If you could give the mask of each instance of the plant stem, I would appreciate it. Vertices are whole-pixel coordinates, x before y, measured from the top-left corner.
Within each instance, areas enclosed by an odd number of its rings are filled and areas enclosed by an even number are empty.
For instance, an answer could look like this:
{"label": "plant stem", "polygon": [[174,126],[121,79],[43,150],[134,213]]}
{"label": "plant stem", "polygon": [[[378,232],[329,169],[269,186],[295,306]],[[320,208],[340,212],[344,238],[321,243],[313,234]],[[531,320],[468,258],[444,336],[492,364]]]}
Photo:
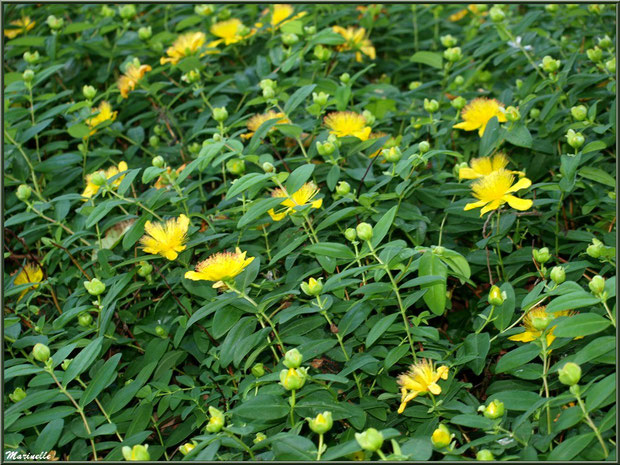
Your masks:
{"label": "plant stem", "polygon": [[320,461],[322,453],[323,444],[324,438],[324,436],[321,432],[319,435],[319,441],[318,445],[317,456],[316,460],[319,461]]}
{"label": "plant stem", "polygon": [[21,145],[13,139],[5,128],[4,133],[8,140],[16,147],[23,157],[27,164],[30,170],[33,183],[37,195],[41,201],[46,202],[42,195],[37,180],[34,170],[34,168],[29,158],[24,151]]}
{"label": "plant stem", "polygon": [[[27,202],[28,207],[39,216],[57,226],[59,226],[63,229],[68,233],[75,236],[76,233],[65,225],[47,216],[35,208],[33,204]],[[93,245],[83,238],[79,238],[85,245],[90,246]]]}
{"label": "plant stem", "polygon": [[589,415],[586,408],[584,403],[578,391],[574,394],[579,405],[584,415],[586,422],[594,432],[597,438],[603,449],[604,455],[606,459],[609,454],[608,450],[600,432]]}
{"label": "plant stem", "polygon": [[296,398],[296,391],[294,388],[292,391],[291,389],[290,405],[291,409],[290,410],[290,416],[291,428],[293,428],[295,424],[294,421],[294,410]]}
{"label": "plant stem", "polygon": [[[549,362],[547,348],[546,339],[546,335],[544,332],[541,336],[541,339],[543,347],[542,353],[543,365],[543,371],[542,376],[545,395],[546,398],[549,399],[549,389],[548,384],[547,377],[549,366]],[[547,428],[548,434],[551,434],[551,420],[550,403],[548,402],[546,403],[547,423]]]}
{"label": "plant stem", "polygon": [[606,300],[602,300],[601,302],[603,305],[612,323],[615,329],[616,326],[616,321],[607,303],[606,304]]}
{"label": "plant stem", "polygon": [[[111,420],[109,416],[100,402],[96,397],[95,399],[94,399],[100,410],[106,419],[109,424],[114,424]],[[81,380],[79,376],[76,379],[81,386],[85,389],[87,388],[87,385]],[[118,438],[120,442],[124,442],[122,437],[117,430],[115,433]]]}
{"label": "plant stem", "polygon": [[160,221],[163,221],[163,218],[156,213],[154,211],[147,207],[139,201],[135,199],[126,198],[126,197],[120,195],[116,192],[111,189],[107,191],[111,193],[120,199],[127,201],[128,203],[132,203],[138,206],[144,210],[150,213]]}

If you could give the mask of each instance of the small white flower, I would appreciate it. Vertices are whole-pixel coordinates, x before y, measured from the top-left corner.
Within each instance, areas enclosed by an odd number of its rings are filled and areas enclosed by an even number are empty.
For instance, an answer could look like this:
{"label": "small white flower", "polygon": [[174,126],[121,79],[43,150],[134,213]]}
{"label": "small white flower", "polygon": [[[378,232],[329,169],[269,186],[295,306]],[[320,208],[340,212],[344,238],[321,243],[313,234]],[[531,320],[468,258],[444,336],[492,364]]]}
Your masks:
{"label": "small white flower", "polygon": [[508,45],[513,48],[518,48],[516,49],[522,48],[527,51],[531,51],[533,48],[529,45],[521,46],[521,36],[517,36],[515,40],[515,42],[511,41],[508,41]]}

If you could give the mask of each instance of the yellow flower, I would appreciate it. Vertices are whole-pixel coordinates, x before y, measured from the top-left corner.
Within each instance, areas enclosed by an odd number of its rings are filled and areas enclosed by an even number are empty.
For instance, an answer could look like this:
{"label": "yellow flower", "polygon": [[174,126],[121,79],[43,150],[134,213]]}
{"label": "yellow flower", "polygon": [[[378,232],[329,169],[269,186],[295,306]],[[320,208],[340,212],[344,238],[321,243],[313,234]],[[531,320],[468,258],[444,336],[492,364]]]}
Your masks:
{"label": "yellow flower", "polygon": [[[459,171],[459,179],[475,179],[483,177],[505,168],[508,164],[508,159],[506,155],[500,152],[491,157],[475,158],[470,161],[470,167],[461,168]],[[523,177],[525,173],[521,171],[515,171],[505,170],[513,174],[517,174]]]}
{"label": "yellow flower", "polygon": [[178,253],[182,252],[186,247],[184,244],[186,240],[186,236],[189,224],[189,218],[182,214],[178,218],[168,220],[165,224],[146,222],[145,227],[146,234],[140,240],[144,247],[143,248],[146,253],[154,254],[158,254],[170,260],[174,260],[178,257]]}
{"label": "yellow flower", "polygon": [[367,140],[370,136],[371,132],[371,127],[366,125],[366,120],[363,115],[349,111],[343,111],[341,112],[332,112],[324,118],[324,122],[327,127],[331,129],[330,133],[336,135],[337,137],[354,136],[363,141]]}
{"label": "yellow flower", "polygon": [[[509,337],[509,340],[521,342],[530,342],[540,338],[543,332],[550,323],[556,318],[562,316],[572,316],[575,312],[568,310],[561,311],[553,313],[548,313],[545,306],[531,308],[524,317],[522,325],[526,331]],[[555,339],[553,332],[556,326],[554,326],[546,333],[546,344],[548,348]]]}
{"label": "yellow flower", "polygon": [[126,69],[125,74],[120,77],[118,81],[118,87],[123,98],[127,98],[129,93],[134,90],[139,80],[143,78],[144,75],[152,69],[150,65],[143,65],[137,66],[133,63],[128,65]]}
{"label": "yellow flower", "polygon": [[[292,6],[288,4],[274,4],[270,22],[272,26],[276,29],[291,21],[298,19],[306,15],[305,10],[292,17],[294,10]],[[263,15],[267,14],[269,10],[267,8],[263,13]]]}
{"label": "yellow flower", "polygon": [[[263,123],[271,119],[280,118],[277,124],[287,124],[291,121],[286,117],[284,113],[271,110],[263,114],[257,114],[250,118],[247,123],[247,128],[249,132],[241,135],[242,139],[247,139],[251,138],[254,134],[260,127]],[[271,131],[275,130],[275,127],[273,127],[269,130]]]}
{"label": "yellow flower", "polygon": [[357,28],[350,26],[346,29],[340,26],[333,26],[332,30],[336,33],[340,34],[346,41],[345,43],[338,46],[337,50],[341,51],[354,50],[356,51],[356,62],[362,62],[362,53],[366,55],[372,59],[376,59],[376,52],[374,47],[369,39],[365,38],[366,33],[365,28]]}
{"label": "yellow flower", "polygon": [[[40,283],[43,279],[43,271],[38,265],[34,264],[25,264],[13,281],[15,286],[23,284],[32,283]],[[37,288],[39,284],[34,284],[22,290],[18,299],[19,300],[31,289]]]}
{"label": "yellow flower", "polygon": [[438,396],[441,392],[441,388],[437,383],[439,379],[447,380],[449,368],[445,365],[439,367],[435,370],[433,362],[429,360],[424,359],[411,366],[409,371],[398,376],[397,382],[401,387],[402,398],[400,406],[398,410],[399,415],[405,410],[407,403],[419,395],[429,392]]}
{"label": "yellow flower", "polygon": [[254,257],[250,257],[246,259],[246,252],[242,252],[238,247],[235,252],[220,252],[213,255],[196,265],[195,271],[189,271],[185,273],[185,278],[196,281],[201,280],[214,281],[213,288],[225,286],[225,281],[229,281],[241,273],[254,259]]}
{"label": "yellow flower", "polygon": [[[479,10],[475,4],[471,4],[465,9],[461,10],[456,13],[455,13],[448,17],[449,21],[453,22],[457,22],[458,21],[464,17],[470,12],[475,15],[479,15]],[[489,14],[486,11],[482,13],[483,16]]]}
{"label": "yellow flower", "polygon": [[468,131],[472,131],[478,129],[479,137],[483,135],[487,124],[492,117],[496,116],[499,122],[506,122],[507,120],[504,110],[504,106],[495,99],[489,99],[484,97],[480,97],[473,100],[463,108],[462,114],[463,122],[454,125],[453,128],[462,129]]}
{"label": "yellow flower", "polygon": [[[86,180],[87,185],[83,193],[82,192],[82,197],[87,197],[83,200],[85,201],[89,198],[93,197],[98,191],[100,187],[92,182],[92,177],[94,173],[90,173],[92,174],[87,175]],[[104,172],[106,179],[110,179],[120,173],[128,170],[128,166],[125,161],[121,161],[118,166],[112,166]],[[114,188],[118,187],[124,177],[124,175],[114,180],[112,184]]]}
{"label": "yellow flower", "polygon": [[214,36],[220,37],[220,39],[210,43],[208,47],[214,47],[223,41],[225,45],[237,43],[250,36],[256,31],[254,30],[250,31],[250,34],[243,36],[240,34],[243,29],[243,24],[238,18],[233,18],[228,20],[216,23],[211,26],[210,31]]}
{"label": "yellow flower", "polygon": [[521,199],[513,195],[514,192],[530,187],[531,181],[527,178],[523,177],[513,185],[514,177],[510,172],[504,169],[500,169],[475,181],[472,185],[473,195],[478,201],[466,204],[464,208],[465,211],[482,207],[480,215],[481,216],[490,211],[498,209],[507,202],[511,207],[522,211],[527,210],[532,207],[533,201],[528,199]]}
{"label": "yellow flower", "polygon": [[313,200],[316,195],[320,192],[316,185],[312,181],[305,184],[297,191],[290,196],[282,189],[278,188],[272,192],[272,197],[276,198],[280,197],[286,199],[281,202],[286,208],[277,214],[274,209],[270,209],[268,212],[271,217],[275,221],[279,221],[285,218],[290,212],[294,211],[295,207],[309,205],[313,208],[317,209],[322,206],[322,199]]}
{"label": "yellow flower", "polygon": [[35,26],[36,22],[31,20],[29,16],[27,16],[20,19],[12,21],[9,24],[17,28],[8,28],[4,30],[4,35],[10,39],[12,39],[21,34],[31,30]]}
{"label": "yellow flower", "polygon": [[91,129],[90,136],[94,135],[96,132],[96,127],[102,123],[106,121],[114,121],[117,115],[117,111],[113,112],[110,104],[106,101],[102,101],[98,108],[93,109],[93,113],[99,113],[94,116],[92,116],[86,119],[86,123]]}
{"label": "yellow flower", "polygon": [[206,40],[206,35],[202,32],[189,32],[181,35],[173,42],[172,46],[168,48],[166,52],[169,57],[160,57],[160,63],[161,65],[168,63],[177,64],[180,60],[197,52],[199,48],[203,46]]}

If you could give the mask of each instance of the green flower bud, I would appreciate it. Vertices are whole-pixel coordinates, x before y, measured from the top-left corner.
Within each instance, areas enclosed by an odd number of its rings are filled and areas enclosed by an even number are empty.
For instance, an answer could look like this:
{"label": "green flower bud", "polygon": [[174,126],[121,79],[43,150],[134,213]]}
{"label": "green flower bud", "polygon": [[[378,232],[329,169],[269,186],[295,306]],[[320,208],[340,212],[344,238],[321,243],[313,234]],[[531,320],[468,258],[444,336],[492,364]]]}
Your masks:
{"label": "green flower bud", "polygon": [[579,132],[575,132],[573,129],[569,129],[566,134],[566,138],[568,142],[569,145],[574,148],[577,149],[583,145],[585,141],[583,134]]}
{"label": "green flower bud", "polygon": [[560,60],[556,60],[551,57],[551,56],[548,55],[543,58],[542,62],[542,66],[544,71],[549,73],[553,73],[557,72],[561,64]]}
{"label": "green flower bud", "polygon": [[144,278],[148,276],[152,273],[153,267],[149,262],[145,261],[140,261],[139,264],[140,266],[137,271],[138,275]]}
{"label": "green flower bud", "polygon": [[94,278],[90,281],[84,281],[83,284],[87,291],[90,295],[97,296],[103,293],[106,289],[106,285],[97,278]]}
{"label": "green flower bud", "polygon": [[32,82],[35,76],[35,75],[34,71],[30,69],[27,69],[23,72],[22,77],[24,81],[24,82],[28,83],[28,84]]}
{"label": "green flower bud", "polygon": [[422,82],[418,81],[413,81],[408,85],[409,90],[414,90],[421,86],[422,84]]}
{"label": "green flower bud", "polygon": [[362,449],[369,451],[374,452],[380,449],[383,443],[384,439],[382,433],[374,428],[368,428],[365,432],[361,433],[355,433],[355,438],[358,443]]}
{"label": "green flower bud", "polygon": [[150,455],[148,451],[148,445],[135,445],[131,448],[128,446],[123,446],[121,450],[124,458],[128,461],[146,461],[150,460]]}
{"label": "green flower bud", "polygon": [[577,384],[580,380],[582,371],[579,365],[575,363],[567,362],[558,372],[559,381],[563,384],[568,386],[572,386]]}
{"label": "green flower bud", "polygon": [[195,447],[197,445],[193,442],[188,442],[179,447],[179,452],[180,450],[181,454],[185,456],[186,455],[192,451]]}
{"label": "green flower bud", "polygon": [[66,359],[62,361],[61,368],[65,371],[67,370],[71,363],[73,359]]}
{"label": "green flower bud", "polygon": [[518,89],[520,90],[522,88],[523,84],[523,80],[519,79],[516,79],[515,84],[517,88]]}
{"label": "green flower bud", "polygon": [[168,335],[168,333],[165,328],[160,325],[157,325],[155,329],[155,331],[156,335],[162,338],[166,338]]}
{"label": "green flower bud", "polygon": [[97,171],[91,175],[90,181],[95,185],[98,186],[102,186],[106,184],[107,182],[107,178],[104,172],[102,171]]}
{"label": "green flower bud", "polygon": [[504,299],[505,300],[499,287],[495,285],[491,287],[488,298],[488,303],[491,305],[496,306],[500,306],[504,303]]}
{"label": "green flower bud", "polygon": [[58,18],[53,15],[49,15],[46,21],[49,27],[54,31],[56,31],[62,28],[64,24],[64,22],[63,18]]}
{"label": "green flower bud", "polygon": [[273,173],[275,170],[274,166],[269,162],[265,162],[262,164],[262,168],[265,172],[266,173]]}
{"label": "green flower bud", "polygon": [[454,166],[452,172],[455,178],[459,178],[459,174],[461,169],[463,168],[467,168],[468,167],[468,163],[466,162],[461,162],[455,165]]}
{"label": "green flower bud", "polygon": [[505,17],[506,16],[504,11],[498,6],[494,6],[489,10],[489,15],[492,21],[495,22],[500,22],[504,21]]}
{"label": "green flower bud", "polygon": [[152,165],[155,167],[160,168],[164,168],[165,166],[165,161],[163,157],[161,156],[157,156],[152,159]]}
{"label": "green flower bud", "polygon": [[373,229],[371,225],[367,223],[364,222],[357,225],[356,230],[358,237],[363,241],[369,241],[372,239],[373,233]]}
{"label": "green flower bud", "polygon": [[597,63],[601,61],[603,56],[603,54],[602,49],[601,49],[597,46],[593,47],[595,48],[591,48],[586,51],[587,56],[592,62]]}
{"label": "green flower bud", "polygon": [[576,396],[576,397],[581,395],[581,389],[579,385],[577,384],[573,384],[575,385],[570,386],[569,390],[572,394]]}
{"label": "green flower bud", "polygon": [[91,325],[93,320],[92,316],[87,312],[83,313],[78,316],[78,321],[79,325],[83,327],[87,327]]}
{"label": "green flower bud", "polygon": [[206,428],[207,432],[212,433],[216,433],[220,431],[224,427],[225,423],[225,417],[223,412],[213,406],[209,406],[209,412],[210,418],[208,424]]}
{"label": "green flower bud", "polygon": [[448,428],[444,424],[440,424],[433,432],[431,437],[431,441],[434,447],[438,449],[442,449],[448,446],[451,441],[453,436]]}
{"label": "green flower bud", "polygon": [[267,437],[264,433],[260,432],[258,434],[257,432],[254,440],[253,438],[253,443],[256,444],[266,439],[267,439]]}
{"label": "green flower bud", "polygon": [[37,51],[36,51],[32,53],[28,51],[23,54],[23,56],[24,60],[29,64],[33,64],[37,62],[40,58],[39,52]]}
{"label": "green flower bud", "polygon": [[357,234],[355,229],[353,228],[347,228],[344,234],[346,239],[352,242],[356,240],[357,238]]}
{"label": "green flower bud", "polygon": [[604,8],[604,5],[602,4],[589,4],[588,7],[588,11],[592,13],[600,15],[602,12]]}
{"label": "green flower bud", "polygon": [[199,153],[202,147],[200,143],[196,142],[191,143],[188,148],[190,152],[191,153],[195,155]]}
{"label": "green flower bud", "polygon": [[456,109],[459,110],[463,109],[466,106],[467,102],[465,98],[461,96],[457,97],[451,101],[451,106]]}
{"label": "green flower bud", "polygon": [[314,92],[312,94],[313,98],[313,102],[321,106],[325,106],[330,96],[330,95],[322,91],[318,93]]}
{"label": "green flower bud", "polygon": [[214,11],[214,6],[210,4],[204,4],[200,5],[195,5],[194,10],[197,15],[202,16],[207,16],[213,13]]}
{"label": "green flower bud", "polygon": [[533,327],[539,331],[544,331],[555,318],[554,313],[547,313],[542,316],[535,316],[531,318],[531,323]]}
{"label": "green flower bud", "polygon": [[561,266],[556,266],[551,269],[550,276],[551,280],[558,285],[562,283],[566,280],[566,274],[564,268]]}
{"label": "green flower bud", "polygon": [[447,49],[446,49],[443,54],[444,58],[448,61],[451,62],[455,62],[461,59],[462,57],[462,52],[460,47],[452,47]]}
{"label": "green flower bud", "polygon": [[420,154],[423,154],[429,151],[430,150],[430,146],[429,142],[425,141],[421,141],[418,145],[418,152],[419,150]]}
{"label": "green flower bud", "polygon": [[305,383],[307,375],[307,369],[302,367],[295,369],[296,368],[283,369],[280,373],[280,384],[287,390],[298,390],[302,388]]}
{"label": "green flower bud", "polygon": [[598,39],[598,46],[605,49],[611,48],[613,46],[613,42],[611,38],[607,35],[603,36],[605,37],[599,38]]}
{"label": "green flower bud", "polygon": [[459,75],[455,77],[454,81],[455,85],[460,86],[462,86],[463,85],[465,81],[463,76]]}
{"label": "green flower bud", "polygon": [[153,127],[153,129],[154,133],[159,136],[162,136],[164,133],[164,128],[160,125],[158,124]]}
{"label": "green flower bud", "polygon": [[302,282],[301,287],[302,291],[306,294],[310,296],[317,296],[321,294],[323,288],[322,277],[317,280],[314,278],[310,278],[308,282]]}
{"label": "green flower bud", "polygon": [[587,107],[584,105],[579,105],[577,106],[573,106],[571,109],[571,114],[576,121],[583,121],[587,116]]}
{"label": "green flower bud", "polygon": [[532,108],[530,111],[530,116],[532,119],[536,119],[539,117],[540,113],[540,109],[536,108]]}
{"label": "green flower bud", "polygon": [[324,434],[330,430],[333,425],[333,421],[332,414],[330,411],[326,411],[318,414],[315,418],[305,418],[308,422],[310,428],[314,433],[319,434]]}
{"label": "green flower bud", "polygon": [[545,7],[546,11],[550,13],[555,13],[557,12],[559,7],[558,4],[547,4]]}
{"label": "green flower bud", "polygon": [[35,344],[32,351],[33,357],[37,360],[41,362],[46,362],[50,357],[50,350],[48,346],[44,344],[40,343],[36,343],[38,344]]}
{"label": "green flower bud", "polygon": [[595,275],[589,283],[589,288],[593,294],[597,296],[603,293],[603,292],[605,288],[605,280],[602,276],[598,275]]}
{"label": "green flower bud", "polygon": [[100,12],[102,16],[110,18],[115,16],[115,11],[106,5],[103,5]]}
{"label": "green flower bud", "polygon": [[336,148],[334,144],[328,141],[322,143],[318,141],[316,145],[317,151],[321,156],[328,156],[332,154],[335,150]]}
{"label": "green flower bud", "polygon": [[448,33],[447,35],[442,36],[441,35],[440,40],[443,46],[446,48],[454,47],[457,43],[457,39]]}
{"label": "green flower bud", "polygon": [[362,115],[366,121],[367,124],[372,126],[375,123],[376,119],[376,118],[373,113],[368,110],[364,110],[362,113]]}
{"label": "green flower bud", "polygon": [[[284,357],[283,364],[288,368],[292,368],[294,369],[299,368],[304,358],[297,348],[293,348],[286,352]],[[319,285],[319,294],[322,289],[322,286],[319,281],[314,280],[315,285]],[[309,281],[313,281],[312,277]],[[313,295],[319,295],[314,293]],[[312,286],[312,284],[309,285]]]}
{"label": "green flower bud", "polygon": [[482,414],[487,418],[491,419],[495,419],[499,418],[503,416],[505,410],[504,403],[496,399],[487,405]]}
{"label": "green flower bud", "polygon": [[259,378],[265,375],[265,371],[264,367],[262,363],[257,363],[252,367],[251,372],[255,378]]}
{"label": "green flower bud", "polygon": [[402,153],[399,147],[392,147],[389,149],[383,149],[382,152],[383,157],[384,156],[385,160],[391,163],[397,163],[402,157]]}
{"label": "green flower bud", "polygon": [[330,59],[332,54],[331,50],[319,44],[320,45],[316,45],[313,51],[314,56],[320,61],[326,61]]}
{"label": "green flower bud", "polygon": [[22,184],[17,187],[16,195],[18,199],[24,202],[28,200],[31,196],[32,190],[27,184]]}
{"label": "green flower bud", "polygon": [[586,252],[587,254],[593,258],[599,258],[604,251],[604,246],[602,242],[595,238],[594,237],[593,242],[593,243],[588,246]]}
{"label": "green flower bud", "polygon": [[349,73],[343,73],[339,78],[341,82],[345,84],[349,82],[350,81],[350,77]]}
{"label": "green flower bud", "polygon": [[605,62],[605,67],[609,73],[614,74],[616,73],[616,58],[614,57],[609,60]]}
{"label": "green flower bud", "polygon": [[119,15],[120,13],[121,18],[128,20],[136,15],[136,7],[132,4],[127,4],[122,6],[119,10]]}
{"label": "green flower bud", "polygon": [[13,393],[9,394],[9,398],[11,401],[16,403],[26,398],[27,394],[21,387],[17,387],[13,392]]}
{"label": "green flower bud", "polygon": [[439,108],[439,103],[434,99],[428,100],[430,99],[425,98],[424,101],[424,108],[428,113],[432,113],[436,112]]}
{"label": "green flower bud", "polygon": [[244,160],[240,159],[231,159],[227,161],[226,166],[227,170],[232,174],[237,175],[242,175],[245,171],[245,164]]}
{"label": "green flower bud", "polygon": [[270,79],[264,79],[259,82],[259,87],[264,90],[264,89],[269,88],[275,89],[277,85],[278,84],[274,81]]}
{"label": "green flower bud", "polygon": [[275,91],[274,89],[270,87],[265,87],[267,88],[264,88],[262,93],[264,97],[269,99],[274,97],[275,95]]}
{"label": "green flower bud", "polygon": [[549,261],[551,257],[550,250],[546,247],[544,247],[540,249],[534,249],[533,252],[533,256],[535,261],[541,264],[543,264]]}
{"label": "green flower bud", "polygon": [[343,196],[347,195],[350,191],[351,187],[349,183],[345,181],[340,181],[336,187],[336,193],[339,195]]}
{"label": "green flower bud", "polygon": [[217,108],[213,108],[213,117],[216,121],[221,122],[225,121],[228,117],[228,113],[225,107],[221,107]]}
{"label": "green flower bud", "polygon": [[508,121],[515,122],[520,120],[521,116],[519,111],[516,107],[512,106],[508,106],[505,111],[506,119],[507,117]]}
{"label": "green flower bud", "polygon": [[97,92],[97,91],[93,86],[89,85],[84,85],[82,91],[84,96],[87,100],[91,100],[96,96]]}
{"label": "green flower bud", "polygon": [[193,69],[192,69],[181,77],[182,82],[183,81],[191,84],[199,81],[201,76],[199,70]]}
{"label": "green flower bud", "polygon": [[495,460],[495,458],[491,451],[487,449],[481,449],[476,455],[476,460],[481,461],[491,461]]}
{"label": "green flower bud", "polygon": [[152,28],[153,27],[150,26],[146,27],[140,27],[138,31],[138,36],[141,40],[145,41],[151,38],[152,36]]}
{"label": "green flower bud", "polygon": [[296,34],[292,33],[284,33],[286,34],[282,34],[281,38],[283,43],[286,45],[290,46],[295,44],[299,42],[299,38]]}

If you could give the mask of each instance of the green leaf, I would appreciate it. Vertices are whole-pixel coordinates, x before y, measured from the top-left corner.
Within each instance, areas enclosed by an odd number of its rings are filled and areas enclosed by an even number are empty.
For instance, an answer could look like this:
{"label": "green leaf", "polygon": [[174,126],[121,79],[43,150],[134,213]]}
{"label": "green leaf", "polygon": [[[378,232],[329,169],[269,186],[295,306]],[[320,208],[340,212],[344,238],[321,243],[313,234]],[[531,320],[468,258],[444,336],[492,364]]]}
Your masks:
{"label": "green leaf", "polygon": [[376,224],[373,228],[373,235],[371,241],[373,248],[376,248],[388,233],[394,221],[394,219],[398,210],[398,205],[395,205],[383,215],[383,216]]}
{"label": "green leaf", "polygon": [[229,412],[234,416],[238,416],[246,420],[254,420],[259,418],[263,421],[277,420],[286,416],[289,412],[289,406],[287,401],[280,396],[268,394],[260,394],[256,397],[251,398]]}
{"label": "green leaf", "polygon": [[237,224],[237,229],[240,229],[249,224],[263,215],[269,210],[276,207],[281,204],[282,200],[281,198],[264,198],[266,199],[261,199],[252,203],[249,208],[247,212],[240,218]]}
{"label": "green leaf", "polygon": [[464,426],[471,428],[483,429],[484,430],[488,429],[492,429],[494,422],[481,415],[469,414],[459,414],[449,420],[452,424]]}
{"label": "green leaf", "polygon": [[285,114],[289,115],[309,96],[316,86],[316,84],[312,84],[301,87],[290,96],[283,109]]}
{"label": "green leaf", "polygon": [[226,199],[230,199],[243,192],[258,184],[267,180],[271,177],[271,174],[266,173],[262,174],[258,173],[249,173],[236,180],[231,186],[229,190],[226,195]]}
{"label": "green leaf", "polygon": [[78,123],[68,127],[68,132],[72,137],[76,138],[81,139],[88,136],[89,135],[91,130],[87,125],[82,123]]}
{"label": "green leaf", "polygon": [[443,58],[441,54],[433,52],[425,51],[418,51],[411,57],[410,61],[425,64],[432,67],[439,69],[443,69]]}
{"label": "green leaf", "polygon": [[106,361],[102,367],[97,372],[93,378],[88,384],[80,400],[79,405],[83,407],[87,405],[91,402],[109,385],[116,379],[117,375],[116,368],[122,355],[118,353]]}
{"label": "green leaf", "polygon": [[573,338],[577,337],[581,337],[597,333],[607,328],[611,323],[609,320],[595,313],[581,313],[570,317],[567,317],[558,323],[554,330],[554,335],[558,337],[569,337]]}
{"label": "green leaf", "polygon": [[595,438],[595,434],[593,433],[580,434],[582,435],[573,436],[565,440],[552,450],[550,454],[547,457],[547,461],[567,462],[571,460],[585,449]]}
{"label": "green leaf", "polygon": [[96,359],[102,348],[104,337],[98,337],[89,343],[71,362],[62,379],[63,385],[66,386],[74,379],[86,370]]}
{"label": "green leaf", "polygon": [[537,357],[540,353],[540,349],[536,344],[526,343],[525,344],[507,353],[500,358],[496,366],[495,373],[501,373],[510,371],[527,363]]}
{"label": "green leaf", "polygon": [[30,452],[36,454],[52,451],[63,431],[64,423],[64,419],[53,419],[43,428],[34,444],[33,448]]}
{"label": "green leaf", "polygon": [[306,247],[304,250],[313,254],[326,256],[335,258],[350,259],[356,258],[353,252],[348,246],[340,243],[326,242],[321,243],[313,244]]}
{"label": "green leaf", "polygon": [[366,348],[370,347],[376,340],[380,338],[383,333],[387,330],[398,316],[396,312],[395,314],[388,315],[380,319],[370,330],[366,338],[365,344]]}
{"label": "green leaf", "polygon": [[524,123],[516,123],[510,130],[506,131],[506,140],[512,144],[519,147],[530,148],[532,147],[533,140],[531,135]]}
{"label": "green leaf", "polygon": [[486,126],[484,133],[480,141],[479,150],[479,157],[486,157],[490,155],[495,150],[498,145],[500,141],[501,132],[498,119],[495,115],[489,121]]}
{"label": "green leaf", "polygon": [[611,175],[599,168],[594,167],[590,166],[585,166],[579,169],[578,174],[583,177],[597,182],[608,186],[615,189],[615,179]]}
{"label": "green leaf", "polygon": [[582,291],[573,292],[560,296],[550,302],[546,309],[547,313],[554,313],[560,311],[591,306],[598,304],[601,300],[591,294],[581,290]]}
{"label": "green leaf", "polygon": [[615,373],[612,373],[594,385],[587,391],[586,402],[586,408],[588,412],[591,412],[604,403],[611,395],[615,393],[616,387],[616,377]]}
{"label": "green leaf", "polygon": [[306,164],[299,167],[292,172],[289,176],[286,182],[285,187],[287,192],[292,195],[296,192],[309,180],[313,173],[315,168],[315,164]]}
{"label": "green leaf", "polygon": [[419,265],[418,271],[419,277],[428,276],[442,276],[443,282],[432,284],[425,284],[420,287],[428,290],[423,296],[424,301],[432,312],[437,315],[442,315],[445,309],[446,301],[447,279],[447,267],[436,254],[429,250],[422,255]]}

